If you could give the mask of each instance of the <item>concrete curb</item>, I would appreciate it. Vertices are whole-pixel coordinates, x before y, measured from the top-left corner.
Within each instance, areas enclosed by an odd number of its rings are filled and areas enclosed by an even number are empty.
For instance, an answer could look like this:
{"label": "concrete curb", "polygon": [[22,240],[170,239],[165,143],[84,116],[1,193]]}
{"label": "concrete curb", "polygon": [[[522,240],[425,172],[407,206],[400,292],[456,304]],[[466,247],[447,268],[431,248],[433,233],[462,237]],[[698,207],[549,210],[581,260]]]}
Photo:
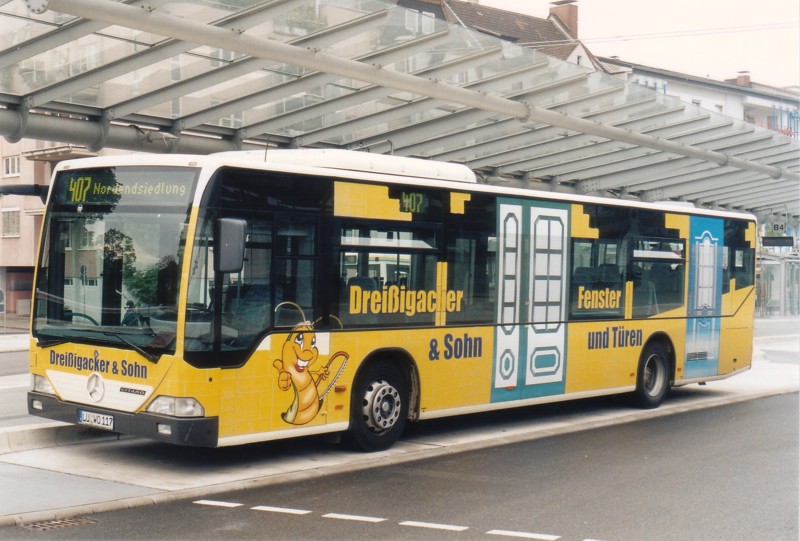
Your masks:
{"label": "concrete curb", "polygon": [[0,455],[9,453],[92,442],[123,439],[129,437],[114,433],[108,433],[95,429],[53,421],[0,429]]}

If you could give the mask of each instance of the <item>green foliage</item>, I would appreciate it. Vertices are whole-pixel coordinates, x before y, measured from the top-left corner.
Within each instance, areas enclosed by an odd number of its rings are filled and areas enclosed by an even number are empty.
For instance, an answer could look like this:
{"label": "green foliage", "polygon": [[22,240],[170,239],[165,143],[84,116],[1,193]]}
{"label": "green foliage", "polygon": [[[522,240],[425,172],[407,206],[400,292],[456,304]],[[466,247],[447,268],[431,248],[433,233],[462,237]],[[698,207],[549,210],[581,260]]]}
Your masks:
{"label": "green foliage", "polygon": [[158,269],[155,264],[141,271],[135,268],[134,264],[130,263],[123,266],[123,279],[128,293],[136,303],[147,305],[155,305],[157,296]]}

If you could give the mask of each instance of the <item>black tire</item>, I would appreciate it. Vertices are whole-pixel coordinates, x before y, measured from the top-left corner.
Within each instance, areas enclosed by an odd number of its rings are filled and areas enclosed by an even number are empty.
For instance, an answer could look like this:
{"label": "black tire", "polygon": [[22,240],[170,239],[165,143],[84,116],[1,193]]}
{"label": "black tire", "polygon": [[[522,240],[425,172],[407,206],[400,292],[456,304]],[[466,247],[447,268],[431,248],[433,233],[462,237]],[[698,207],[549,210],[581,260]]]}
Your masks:
{"label": "black tire", "polygon": [[646,409],[657,408],[664,400],[669,392],[671,379],[669,355],[664,345],[659,342],[651,342],[645,347],[640,358],[637,374],[637,382],[635,396],[639,406]]}
{"label": "black tire", "polygon": [[359,376],[354,389],[351,406],[350,438],[356,447],[370,452],[388,449],[397,441],[404,429],[408,415],[409,397],[407,377],[401,368],[389,361],[379,361],[368,364]]}

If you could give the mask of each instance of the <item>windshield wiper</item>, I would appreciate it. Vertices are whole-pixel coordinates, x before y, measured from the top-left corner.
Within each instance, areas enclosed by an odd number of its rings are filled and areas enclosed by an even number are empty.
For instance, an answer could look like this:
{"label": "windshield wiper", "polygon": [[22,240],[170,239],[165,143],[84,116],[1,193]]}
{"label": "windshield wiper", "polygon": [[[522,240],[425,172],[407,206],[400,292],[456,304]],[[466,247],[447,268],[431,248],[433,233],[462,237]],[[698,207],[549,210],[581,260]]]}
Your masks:
{"label": "windshield wiper", "polygon": [[110,331],[106,331],[102,333],[107,336],[112,336],[129,346],[144,357],[153,364],[157,363],[160,358],[160,355],[155,355],[146,351],[141,347],[130,340],[123,335],[115,332]]}
{"label": "windshield wiper", "polygon": [[65,338],[51,338],[47,339],[41,338],[37,338],[37,342],[39,347],[46,348],[52,347],[68,342],[69,340]]}

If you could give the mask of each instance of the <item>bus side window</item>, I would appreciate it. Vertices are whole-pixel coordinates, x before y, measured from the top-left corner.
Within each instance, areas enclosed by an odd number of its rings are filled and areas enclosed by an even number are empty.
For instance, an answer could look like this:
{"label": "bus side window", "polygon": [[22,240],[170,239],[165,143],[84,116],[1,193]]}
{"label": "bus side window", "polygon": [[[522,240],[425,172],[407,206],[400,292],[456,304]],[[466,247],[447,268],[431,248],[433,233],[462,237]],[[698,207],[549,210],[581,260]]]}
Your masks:
{"label": "bus side window", "polygon": [[754,285],[754,250],[750,248],[737,248],[734,252],[734,277],[736,281],[736,289],[739,289]]}
{"label": "bus side window", "polygon": [[650,273],[646,271],[644,263],[633,263],[631,277],[633,284],[633,317],[648,317],[659,313],[658,298],[654,284],[649,278]]}
{"label": "bus side window", "polygon": [[[284,215],[276,215],[276,237],[275,248],[275,269],[272,277],[275,283],[275,302],[276,306],[283,302],[291,302],[300,307],[309,319],[314,314],[316,261],[317,251],[317,229],[316,224],[313,220]],[[284,323],[276,321],[277,325]],[[294,325],[300,321],[293,321]]]}
{"label": "bus side window", "polygon": [[231,283],[226,286],[223,292],[223,316],[225,324],[234,328],[238,332],[240,344],[245,345],[259,333],[263,332],[270,325],[272,313],[270,278],[272,247],[272,229],[271,220],[263,217],[259,218],[251,217],[248,222],[245,251],[245,261],[241,272],[231,275]]}
{"label": "bus side window", "polygon": [[633,240],[631,274],[629,278],[633,283],[633,317],[649,317],[667,311],[677,309],[684,305],[684,279],[685,269],[683,241],[674,239],[652,238],[638,238]]}
{"label": "bus side window", "polygon": [[597,274],[595,282],[595,286],[599,288],[619,288],[621,283],[621,275],[619,267],[613,263],[603,263],[597,267]]}
{"label": "bus side window", "polygon": [[611,239],[574,239],[572,243],[572,269],[570,287],[570,317],[578,319],[618,318],[624,316],[624,296],[623,277],[620,266],[616,262],[619,251],[618,241]]}
{"label": "bus side window", "polygon": [[458,305],[460,309],[447,314],[447,324],[494,322],[496,316],[495,312],[497,260],[496,201],[494,197],[471,194],[463,203],[462,213],[453,213],[448,216],[447,230],[448,234],[446,258],[448,265],[448,286],[463,296],[463,302]]}
{"label": "bus side window", "polygon": [[754,224],[733,220],[725,220],[724,252],[726,259],[724,266],[725,279],[723,283],[723,292],[727,292],[730,278],[735,279],[735,286],[737,290],[754,285],[755,269],[755,250],[747,239],[747,232]]}
{"label": "bus side window", "polygon": [[372,291],[378,289],[377,283],[375,279],[371,277],[367,276],[355,276],[350,278],[347,282],[348,292],[352,287],[357,287],[364,291]]}

